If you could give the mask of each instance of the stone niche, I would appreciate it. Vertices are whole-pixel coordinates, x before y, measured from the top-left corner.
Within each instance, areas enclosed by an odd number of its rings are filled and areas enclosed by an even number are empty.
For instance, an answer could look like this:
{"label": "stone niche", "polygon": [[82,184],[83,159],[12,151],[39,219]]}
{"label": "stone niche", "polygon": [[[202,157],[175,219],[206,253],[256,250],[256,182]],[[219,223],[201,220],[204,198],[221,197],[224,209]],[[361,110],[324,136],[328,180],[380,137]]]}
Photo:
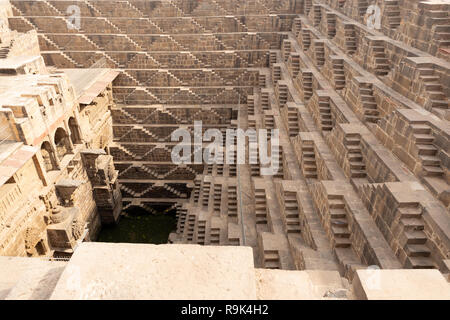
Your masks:
{"label": "stone niche", "polygon": [[57,183],[55,187],[59,196],[60,197],[63,204],[68,207],[73,206],[74,200],[74,196],[75,192],[83,183],[84,182],[73,180],[61,180],[61,181]]}

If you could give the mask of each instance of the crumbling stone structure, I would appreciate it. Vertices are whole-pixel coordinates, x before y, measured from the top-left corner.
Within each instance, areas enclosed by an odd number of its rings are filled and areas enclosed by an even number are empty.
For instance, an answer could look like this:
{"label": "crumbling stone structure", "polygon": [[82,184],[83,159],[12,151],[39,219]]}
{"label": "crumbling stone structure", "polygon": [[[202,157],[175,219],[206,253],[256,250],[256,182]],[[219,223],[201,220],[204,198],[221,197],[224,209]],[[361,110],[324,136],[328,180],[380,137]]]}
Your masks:
{"label": "crumbling stone structure", "polygon": [[[27,256],[69,257],[80,242],[95,239],[102,224],[116,222],[122,207],[120,191],[117,182],[117,172],[114,167],[111,155],[107,155],[106,151],[112,139],[111,113],[112,99],[112,81],[119,74],[108,69],[99,69],[50,72],[40,54],[36,31],[21,33],[9,30],[7,24],[1,30],[0,37],[4,55],[0,61],[0,255]],[[7,2],[1,2],[0,17],[4,24],[13,13]]]}
{"label": "crumbling stone structure", "polygon": [[[20,32],[37,32],[44,63],[60,68],[89,68],[101,65],[120,72],[112,83],[114,101],[111,105],[113,140],[94,148],[107,148],[118,170],[117,185],[114,175],[102,171],[111,168],[106,156],[93,160],[97,152],[81,153],[87,176],[98,193],[111,200],[118,184],[122,192],[124,209],[138,206],[150,212],[177,209],[177,230],[170,237],[170,242],[209,245],[239,245],[252,247],[255,266],[265,268],[334,270],[352,281],[357,271],[375,265],[383,269],[434,268],[445,274],[449,274],[450,256],[449,121],[448,98],[450,94],[449,7],[444,1],[368,0],[202,0],[130,0],[126,1],[58,0],[10,0],[14,15],[8,18],[11,27]],[[258,155],[246,144],[247,151],[256,164],[173,164],[171,133],[180,127],[192,130],[195,120],[202,121],[204,128],[278,129],[280,133],[279,172],[272,176],[262,176]],[[59,186],[72,204],[70,189],[77,185],[72,182]],[[79,8],[79,28],[71,15],[70,6]],[[111,205],[106,207],[112,221],[117,213]],[[42,157],[58,159],[49,152]],[[92,178],[92,168],[101,171]],[[105,208],[102,201],[97,201],[98,208]],[[95,114],[96,104],[87,115]]]}

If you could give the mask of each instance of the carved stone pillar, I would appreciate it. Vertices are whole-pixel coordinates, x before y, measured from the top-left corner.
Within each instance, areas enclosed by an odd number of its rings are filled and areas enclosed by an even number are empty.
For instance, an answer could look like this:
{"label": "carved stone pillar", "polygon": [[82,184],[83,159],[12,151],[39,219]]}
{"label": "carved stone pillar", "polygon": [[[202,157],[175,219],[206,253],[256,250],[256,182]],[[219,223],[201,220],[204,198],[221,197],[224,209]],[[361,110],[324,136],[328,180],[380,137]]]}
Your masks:
{"label": "carved stone pillar", "polygon": [[97,150],[87,150],[81,151],[82,159],[93,187],[94,198],[103,224],[117,223],[122,209],[122,198],[117,180],[118,174],[117,170],[115,170],[112,156],[106,154],[104,150],[99,149]]}

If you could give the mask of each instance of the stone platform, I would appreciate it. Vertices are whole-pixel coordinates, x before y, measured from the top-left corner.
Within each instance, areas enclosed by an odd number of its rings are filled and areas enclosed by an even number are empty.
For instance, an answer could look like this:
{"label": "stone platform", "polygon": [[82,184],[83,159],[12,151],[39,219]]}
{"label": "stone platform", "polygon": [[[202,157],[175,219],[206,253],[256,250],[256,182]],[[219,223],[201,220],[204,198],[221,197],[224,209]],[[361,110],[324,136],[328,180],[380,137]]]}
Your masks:
{"label": "stone platform", "polygon": [[[220,246],[174,245],[117,244],[103,243],[83,243],[78,249],[69,262],[44,261],[36,258],[29,259],[0,257],[0,282],[2,298],[7,299],[172,299],[190,300],[215,299],[265,300],[276,299],[308,300],[315,299],[450,299],[450,286],[437,270],[374,270],[358,270],[352,287],[335,271],[318,270],[312,271],[294,271],[259,269],[254,268],[252,250],[248,247]],[[38,276],[29,281],[33,273]]]}

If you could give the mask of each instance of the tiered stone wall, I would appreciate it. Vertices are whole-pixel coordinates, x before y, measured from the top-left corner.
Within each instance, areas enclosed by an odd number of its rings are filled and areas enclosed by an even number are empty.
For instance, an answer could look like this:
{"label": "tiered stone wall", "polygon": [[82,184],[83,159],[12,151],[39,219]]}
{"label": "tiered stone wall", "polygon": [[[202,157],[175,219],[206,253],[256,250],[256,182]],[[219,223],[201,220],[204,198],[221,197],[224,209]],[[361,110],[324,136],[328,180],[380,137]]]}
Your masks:
{"label": "tiered stone wall", "polygon": [[[173,204],[174,200],[187,197],[190,190],[182,186],[191,185],[194,175],[204,172],[202,165],[175,166],[171,163],[170,152],[174,144],[170,140],[171,133],[181,125],[191,128],[194,120],[202,121],[204,127],[211,126],[226,129],[236,117],[235,113],[238,104],[245,104],[256,88],[265,86],[265,77],[261,70],[268,67],[270,51],[279,49],[286,32],[290,30],[294,14],[300,12],[300,2],[292,0],[237,3],[231,1],[131,1],[12,1],[15,17],[10,18],[10,24],[19,31],[38,30],[42,54],[47,63],[59,67],[87,68],[101,60],[108,67],[120,69],[121,73],[114,82],[114,98],[119,107],[113,108],[114,142],[110,149],[118,168],[125,204],[139,204],[146,209],[152,201]],[[73,4],[80,9],[80,29],[73,29],[67,22],[67,10]]]}
{"label": "tiered stone wall", "polygon": [[[441,9],[421,2],[377,1],[383,15],[380,31],[367,26],[368,1],[315,1],[181,1],[50,1],[35,1],[37,8],[26,1],[13,1],[16,17],[10,20],[20,30],[37,29],[47,62],[61,66],[86,67],[103,57],[108,65],[123,72],[114,83],[115,100],[120,104],[113,106],[114,143],[110,147],[119,175],[125,207],[140,206],[151,212],[156,202],[177,210],[177,230],[170,237],[171,242],[210,245],[244,245],[253,247],[255,265],[267,268],[337,270],[350,280],[361,270],[373,264],[386,269],[409,268],[437,268],[443,273],[449,273],[450,237],[448,209],[448,79],[450,74],[445,41],[438,41],[436,22],[448,25],[446,19],[429,18],[428,7],[442,16]],[[279,170],[272,176],[262,176],[259,155],[246,144],[253,163],[174,166],[169,157],[173,144],[168,137],[177,127],[192,129],[193,120],[202,120],[204,128],[280,129]],[[63,17],[66,4],[79,4],[82,14],[81,30],[65,30]],[[422,8],[420,20],[406,13],[416,6]],[[409,32],[421,21],[420,35],[413,40]]]}
{"label": "tiered stone wall", "polygon": [[[40,55],[37,34],[34,30],[26,33],[10,32],[7,24],[1,38],[6,44],[0,57],[0,80],[2,87],[0,101],[0,255],[25,256],[69,257],[80,242],[95,239],[102,224],[116,222],[121,211],[121,195],[117,183],[117,173],[112,162],[112,157],[105,152],[112,140],[112,119],[109,110],[112,104],[112,80],[110,70],[100,69],[83,71],[84,77],[76,79],[74,85],[69,78],[71,74],[61,72],[49,73]],[[8,3],[0,8],[0,18],[12,15]],[[91,98],[85,99],[83,94],[90,90]],[[95,72],[94,83],[89,75]]]}

